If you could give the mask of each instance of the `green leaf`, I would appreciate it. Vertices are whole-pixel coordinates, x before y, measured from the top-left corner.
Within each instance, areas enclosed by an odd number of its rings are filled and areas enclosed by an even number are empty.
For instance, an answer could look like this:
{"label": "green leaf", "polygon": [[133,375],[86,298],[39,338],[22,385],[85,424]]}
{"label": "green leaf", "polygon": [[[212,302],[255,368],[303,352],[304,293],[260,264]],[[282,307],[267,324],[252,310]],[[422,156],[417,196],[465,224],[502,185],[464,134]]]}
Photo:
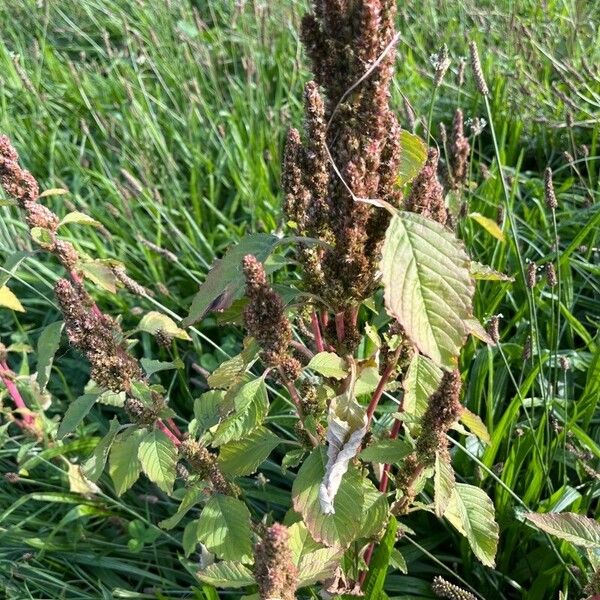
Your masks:
{"label": "green leaf", "polygon": [[586,548],[600,549],[600,523],[594,519],[574,513],[525,513],[523,516],[534,524],[538,528],[543,531],[575,545]]}
{"label": "green leaf", "polygon": [[176,473],[177,451],[173,443],[164,432],[156,429],[146,433],[139,445],[138,457],[141,463],[142,469],[148,478],[168,494],[172,493]]}
{"label": "green leaf", "polygon": [[190,522],[185,526],[182,538],[182,545],[184,552],[186,558],[190,556],[197,546],[198,540],[197,534],[198,520],[195,520]]}
{"label": "green leaf", "polygon": [[319,498],[319,489],[324,476],[327,459],[324,447],[319,447],[314,450],[302,465],[293,484],[292,495],[294,509],[301,514],[306,525],[313,538],[327,546],[339,548],[347,548],[360,532],[364,498],[364,492],[362,484],[362,477],[356,469],[350,468],[344,475],[334,500],[334,514],[323,514]]}
{"label": "green leaf", "polygon": [[207,379],[208,383],[211,388],[219,388],[227,390],[241,381],[250,365],[258,355],[259,348],[254,338],[246,338],[244,341],[244,348],[241,353],[222,363]]}
{"label": "green leaf", "polygon": [[36,243],[43,248],[47,248],[53,246],[53,239],[52,235],[49,230],[41,227],[34,227],[30,229],[30,234],[35,243]]}
{"label": "green leaf", "polygon": [[8,286],[4,285],[5,286],[0,287],[0,307],[5,307],[17,312],[26,312],[16,295],[12,292]]}
{"label": "green leaf", "polygon": [[487,231],[492,236],[500,241],[505,242],[505,237],[503,232],[496,222],[496,221],[486,217],[477,212],[473,212],[468,215],[468,217],[473,219]]}
{"label": "green leaf", "polygon": [[391,559],[391,554],[395,544],[396,540],[397,523],[396,518],[392,516],[389,521],[385,534],[375,550],[371,560],[368,573],[363,587],[365,600],[380,600],[382,597],[386,576]]}
{"label": "green leaf", "polygon": [[451,464],[449,452],[436,452],[434,476],[434,503],[436,515],[440,518],[443,517],[453,495],[455,486],[455,478],[453,469]]}
{"label": "green leaf", "polygon": [[203,432],[217,424],[221,417],[221,410],[225,396],[225,392],[220,390],[212,390],[203,394],[194,401],[194,420],[190,425],[190,431],[195,435]]}
{"label": "green leaf", "polygon": [[155,360],[154,359],[142,358],[140,361],[142,367],[148,376],[150,376],[155,373],[162,371],[174,369],[180,369],[184,366],[182,361],[178,359],[171,362]]}
{"label": "green leaf", "polygon": [[254,577],[250,569],[238,562],[232,561],[221,561],[210,565],[197,573],[198,578],[202,581],[216,587],[230,588],[234,589],[249,586],[255,583]]}
{"label": "green leaf", "polygon": [[59,222],[58,227],[68,224],[73,223],[88,226],[101,227],[101,223],[100,223],[86,214],[78,211],[73,211],[64,216],[63,219]]}
{"label": "green leaf", "polygon": [[103,392],[99,395],[97,399],[97,403],[106,405],[111,406],[119,407],[123,407],[125,402],[126,396],[125,392],[115,392],[108,390]]}
{"label": "green leaf", "polygon": [[470,273],[473,278],[478,280],[501,281],[514,281],[514,277],[505,274],[497,271],[489,266],[473,260],[470,264]]}
{"label": "green leaf", "polygon": [[59,426],[56,438],[61,439],[74,430],[82,421],[96,402],[98,395],[96,394],[85,394],[70,403]]}
{"label": "green leaf", "polygon": [[368,478],[363,478],[364,498],[364,502],[361,523],[361,527],[358,538],[370,538],[379,537],[385,528],[385,525],[389,517],[389,507],[386,495],[378,491],[373,484]]}
{"label": "green leaf", "polygon": [[347,376],[348,372],[346,364],[343,358],[332,352],[320,352],[311,359],[306,368],[317,372],[326,377],[334,378],[339,380],[344,378]]}
{"label": "green leaf", "polygon": [[400,133],[400,143],[401,147],[400,156],[400,163],[398,171],[398,185],[402,186],[414,179],[424,166],[427,158],[427,147],[421,138],[403,129]]}
{"label": "green leaf", "polygon": [[176,513],[170,517],[160,522],[159,526],[164,529],[169,530],[175,527],[187,513],[192,508],[206,496],[205,485],[202,484],[198,485],[193,485],[187,489]]}
{"label": "green leaf", "polygon": [[112,293],[116,293],[116,278],[110,266],[106,263],[100,260],[88,260],[78,262],[78,268],[85,277],[100,287]]}
{"label": "green leaf", "polygon": [[499,529],[495,519],[494,505],[485,492],[480,488],[467,484],[457,483],[449,503],[443,516],[461,533],[466,537],[475,555],[485,566],[494,567],[499,535]]}
{"label": "green leaf", "polygon": [[109,473],[113,482],[117,495],[120,496],[128,490],[137,480],[141,471],[141,465],[138,457],[139,445],[146,434],[146,430],[140,429],[130,428],[116,436],[111,449],[109,459]]}
{"label": "green leaf", "polygon": [[303,522],[297,522],[288,527],[289,545],[292,555],[292,560],[298,569],[298,588],[305,587],[332,576],[343,553],[342,549],[334,548],[328,548],[314,541]]}
{"label": "green leaf", "polygon": [[269,430],[263,427],[258,427],[247,436],[240,440],[230,442],[221,446],[218,460],[221,470],[225,473],[234,476],[238,476],[249,475],[255,472],[280,442],[279,438]]}
{"label": "green leaf", "polygon": [[119,423],[115,416],[110,422],[109,430],[96,447],[90,458],[83,464],[83,471],[85,475],[90,481],[97,482],[101,475],[104,469],[109,453],[111,447],[119,428]]}
{"label": "green leaf", "polygon": [[204,543],[208,550],[224,560],[238,560],[242,562],[251,563],[253,559],[251,529],[250,525],[251,519],[250,512],[244,503],[238,499],[220,494],[215,494],[205,506],[199,519],[197,531],[198,540]]}
{"label": "green leaf", "polygon": [[469,260],[460,241],[448,230],[438,223],[413,213],[399,212],[394,215],[387,231],[382,251],[381,267],[386,309],[389,314],[396,318],[422,353],[428,356],[438,365],[450,369],[455,368],[458,355],[468,332],[465,321],[472,318],[471,300],[474,292],[474,285],[469,273]]}
{"label": "green leaf", "polygon": [[404,410],[409,414],[419,417],[423,415],[427,407],[429,398],[438,388],[441,382],[443,373],[431,360],[420,354],[415,354],[410,364],[403,382],[404,392]]}
{"label": "green leaf", "polygon": [[38,362],[37,363],[37,383],[42,391],[46,388],[50,375],[54,357],[59,347],[62,332],[64,324],[61,320],[45,327],[38,340],[37,349]]}
{"label": "green leaf", "polygon": [[142,318],[138,326],[138,330],[154,335],[160,331],[171,337],[188,341],[192,339],[186,331],[178,327],[174,320],[170,317],[157,311],[150,311]]}
{"label": "green leaf", "polygon": [[477,437],[486,444],[491,444],[491,438],[487,428],[479,416],[473,413],[466,408],[463,409],[460,416],[460,422],[464,425]]}
{"label": "green leaf", "polygon": [[404,457],[410,453],[412,449],[409,443],[403,440],[385,438],[373,442],[360,452],[359,458],[366,462],[381,463],[398,464]]}
{"label": "green leaf", "polygon": [[260,262],[264,262],[271,252],[278,240],[277,236],[265,234],[251,234],[242,238],[238,244],[230,246],[222,259],[215,261],[204,282],[192,302],[189,314],[182,323],[185,328],[202,319],[205,314],[218,299],[223,300],[224,307],[240,296],[244,288],[245,284],[242,268],[242,259],[248,254],[254,255]]}
{"label": "green leaf", "polygon": [[264,379],[259,378],[242,385],[234,398],[234,411],[219,426],[212,441],[212,446],[219,446],[233,440],[238,440],[247,435],[255,428],[261,424],[268,412],[268,399]]}

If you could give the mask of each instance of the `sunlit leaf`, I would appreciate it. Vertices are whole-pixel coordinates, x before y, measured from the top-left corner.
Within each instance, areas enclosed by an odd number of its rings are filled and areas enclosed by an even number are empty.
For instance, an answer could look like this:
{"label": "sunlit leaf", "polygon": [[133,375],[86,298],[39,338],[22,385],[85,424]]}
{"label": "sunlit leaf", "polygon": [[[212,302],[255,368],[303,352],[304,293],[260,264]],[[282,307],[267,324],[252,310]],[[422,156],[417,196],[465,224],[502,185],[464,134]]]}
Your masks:
{"label": "sunlit leaf", "polygon": [[523,516],[533,523],[541,530],[568,542],[580,547],[600,549],[600,523],[592,518],[574,513],[525,513]]}
{"label": "sunlit leaf", "polygon": [[173,443],[165,433],[157,429],[146,433],[139,445],[138,455],[143,471],[150,480],[155,483],[164,491],[169,494],[172,492],[175,476],[175,470],[177,459],[177,452]]}
{"label": "sunlit leaf", "polygon": [[205,314],[221,300],[219,307],[224,308],[230,305],[233,300],[240,296],[245,286],[245,282],[242,270],[242,259],[249,254],[254,255],[260,262],[264,262],[271,252],[278,240],[277,236],[266,234],[253,234],[243,237],[238,244],[230,246],[223,258],[215,261],[212,266],[198,292],[194,298],[188,315],[181,324],[186,327],[202,319]]}
{"label": "sunlit leaf", "polygon": [[138,330],[146,332],[152,335],[156,335],[158,331],[167,335],[167,336],[189,341],[191,338],[187,332],[177,326],[175,322],[171,317],[156,311],[150,311],[144,315],[138,326]]}
{"label": "sunlit leaf", "polygon": [[19,312],[26,312],[16,295],[12,292],[9,287],[5,285],[0,288],[0,307],[4,307]]}
{"label": "sunlit leaf", "polygon": [[398,212],[392,219],[387,231],[382,253],[381,269],[386,309],[390,315],[396,318],[422,353],[428,356],[438,365],[448,369],[454,368],[457,363],[457,358],[468,332],[465,322],[472,317],[471,301],[474,291],[474,285],[469,273],[469,260],[460,241],[448,230],[438,223],[413,213]]}
{"label": "sunlit leaf", "polygon": [[250,524],[251,520],[249,510],[243,502],[235,498],[219,494],[214,494],[202,511],[198,524],[197,531],[198,540],[205,544],[208,550],[224,560],[237,560],[248,563],[253,561],[251,531]]}
{"label": "sunlit leaf", "polygon": [[499,535],[499,527],[495,520],[494,505],[485,492],[480,488],[467,484],[457,483],[449,503],[443,516],[461,533],[466,537],[476,557],[486,566],[494,567]]}
{"label": "sunlit leaf", "polygon": [[491,219],[484,216],[477,212],[474,212],[467,215],[474,220],[480,225],[491,235],[500,241],[505,242],[505,237],[503,232],[495,221]]}

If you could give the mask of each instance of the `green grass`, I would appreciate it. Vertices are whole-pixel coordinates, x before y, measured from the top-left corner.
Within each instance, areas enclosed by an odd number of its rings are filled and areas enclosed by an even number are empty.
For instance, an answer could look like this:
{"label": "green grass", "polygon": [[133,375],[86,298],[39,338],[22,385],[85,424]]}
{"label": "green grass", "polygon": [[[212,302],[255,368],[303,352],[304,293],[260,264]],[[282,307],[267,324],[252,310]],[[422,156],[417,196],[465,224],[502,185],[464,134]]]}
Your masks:
{"label": "green grass", "polygon": [[[410,574],[390,573],[385,588],[392,598],[432,598],[429,585],[435,573],[460,576],[485,598],[555,598],[561,589],[569,599],[579,597],[586,566],[570,545],[548,539],[520,521],[520,511],[568,510],[597,517],[600,432],[597,409],[600,376],[599,197],[600,74],[587,73],[585,64],[598,65],[600,6],[590,1],[519,1],[442,3],[431,1],[402,3],[398,23],[401,36],[393,100],[400,114],[404,94],[424,120],[430,109],[433,70],[428,57],[447,42],[453,63],[433,107],[433,123],[450,122],[454,108],[461,105],[467,117],[484,117],[489,124],[474,141],[472,172],[477,185],[464,196],[469,210],[496,219],[498,206],[505,206],[505,243],[499,243],[471,219],[462,219],[458,229],[473,258],[517,278],[515,283],[479,283],[475,307],[480,320],[502,312],[501,344],[494,349],[470,342],[460,362],[467,381],[464,403],[483,418],[492,436],[491,446],[455,446],[458,479],[486,486],[495,502],[502,535],[496,569],[484,569],[471,557],[465,542],[431,516],[417,515],[406,521],[416,531],[399,542]],[[101,1],[34,2],[22,0],[0,6],[0,130],[13,138],[25,164],[46,188],[66,187],[70,195],[48,197],[48,203],[62,215],[75,206],[103,223],[102,230],[72,227],[69,232],[78,247],[96,257],[121,259],[134,279],[156,292],[156,302],[183,316],[213,257],[245,231],[271,231],[279,226],[279,166],[286,127],[300,124],[302,87],[309,76],[296,33],[303,3]],[[133,555],[128,549],[127,523],[135,518],[155,525],[175,504],[160,493],[157,505],[147,501],[157,490],[140,483],[120,501],[110,494],[85,501],[70,495],[63,463],[46,457],[20,483],[0,485],[0,584],[10,598],[202,598],[201,588],[184,566],[178,529]],[[58,318],[50,287],[57,272],[38,254],[27,259],[11,284],[29,312],[17,319],[9,310],[0,312],[0,340],[35,343],[42,326]],[[190,398],[202,390],[189,366],[193,360],[210,369],[240,343],[238,334],[207,319],[184,356],[190,381],[162,379],[179,411],[189,414]],[[467,86],[461,90],[454,84],[458,58],[466,55],[470,38],[478,41],[491,94],[490,106],[507,188],[503,187],[485,104],[476,92],[467,68]],[[50,387],[56,398],[49,414],[62,414],[67,402],[79,394],[87,376],[74,354],[64,349]],[[257,513],[268,507],[283,511],[292,479],[270,463],[265,472],[270,481],[263,490],[248,481]],[[5,256],[29,242],[14,210],[0,208],[0,255]],[[5,441],[0,453],[0,472],[12,471],[43,448],[17,436]],[[138,304],[148,311],[152,305],[131,295],[100,295],[100,304],[134,327]],[[551,290],[543,275],[535,288],[528,291],[521,278],[528,261],[558,263],[559,286]],[[543,201],[543,169],[552,166],[560,205],[554,222]],[[107,418],[98,410],[78,439],[104,432]],[[564,95],[569,97],[576,127],[566,128]],[[276,402],[270,418],[285,427],[287,423]],[[178,260],[167,259],[144,242],[172,251]],[[528,335],[533,339],[531,359],[522,359]],[[78,461],[90,451],[80,446],[68,457]],[[560,369],[558,357],[568,358],[570,370]],[[148,340],[142,340],[140,354],[149,353]],[[565,150],[574,157],[574,167],[563,158]]]}

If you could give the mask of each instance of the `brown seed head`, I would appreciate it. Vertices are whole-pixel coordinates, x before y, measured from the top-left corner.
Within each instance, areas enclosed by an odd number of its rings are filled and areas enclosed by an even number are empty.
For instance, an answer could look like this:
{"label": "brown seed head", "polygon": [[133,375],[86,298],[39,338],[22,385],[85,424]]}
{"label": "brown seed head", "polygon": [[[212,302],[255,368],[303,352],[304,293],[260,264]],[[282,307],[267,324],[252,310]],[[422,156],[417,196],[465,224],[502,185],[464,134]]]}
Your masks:
{"label": "brown seed head", "polygon": [[258,585],[260,598],[267,599],[294,600],[298,576],[298,572],[293,562],[289,542],[289,534],[287,528],[279,523],[275,523],[265,531],[261,541],[255,547],[255,559],[254,574]]}
{"label": "brown seed head", "polygon": [[484,96],[489,96],[489,91],[484,77],[477,46],[475,41],[471,41],[469,44],[470,57],[472,70],[478,91]]}

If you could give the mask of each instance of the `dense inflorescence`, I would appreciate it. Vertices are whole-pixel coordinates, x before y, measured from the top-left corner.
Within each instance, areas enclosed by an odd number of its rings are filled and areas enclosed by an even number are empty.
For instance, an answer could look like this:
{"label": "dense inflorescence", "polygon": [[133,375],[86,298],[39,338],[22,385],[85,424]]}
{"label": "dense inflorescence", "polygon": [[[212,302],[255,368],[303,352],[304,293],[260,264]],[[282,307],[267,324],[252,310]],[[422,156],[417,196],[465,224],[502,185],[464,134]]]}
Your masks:
{"label": "dense inflorescence", "polygon": [[261,541],[255,547],[255,560],[254,573],[259,589],[260,598],[265,599],[294,600],[296,597],[295,592],[297,584],[297,569],[293,563],[291,551],[289,545],[289,534],[287,528],[278,522],[266,529]]}
{"label": "dense inflorescence", "polygon": [[39,193],[39,187],[34,177],[27,171],[21,168],[18,163],[18,154],[6,136],[0,134],[0,183],[8,195],[14,198],[19,206],[25,212],[25,220],[30,228],[39,228],[47,233],[40,238],[39,244],[45,249],[53,253],[60,261],[66,269],[70,271],[74,269],[78,261],[78,256],[77,252],[71,243],[57,237],[56,232],[59,222],[58,217],[48,208],[38,203]]}
{"label": "dense inflorescence", "polygon": [[225,478],[218,465],[217,457],[205,447],[192,439],[187,439],[182,442],[180,452],[190,464],[195,474],[209,481],[214,491],[226,495],[237,496],[240,492],[239,488]]}
{"label": "dense inflorescence", "polygon": [[437,597],[449,600],[476,600],[476,597],[471,593],[463,589],[458,586],[447,581],[443,578],[438,576],[433,579],[432,590]]}
{"label": "dense inflorescence", "polygon": [[246,281],[246,295],[249,301],[244,310],[244,321],[247,331],[256,339],[262,350],[264,360],[269,366],[280,368],[288,379],[292,381],[298,377],[301,367],[300,362],[289,353],[289,348],[292,338],[291,324],[285,314],[285,308],[281,296],[271,289],[268,283],[263,265],[252,255],[247,255],[243,260],[243,268]]}
{"label": "dense inflorescence", "polygon": [[463,114],[461,109],[457,109],[454,115],[449,147],[449,152],[450,174],[449,179],[451,188],[456,190],[461,188],[467,182],[469,157],[471,148],[468,140],[464,133],[464,121]]}
{"label": "dense inflorescence", "polygon": [[449,372],[445,372],[438,388],[429,398],[427,408],[422,418],[421,431],[418,437],[415,450],[405,458],[399,470],[397,481],[398,490],[402,492],[403,496],[397,504],[395,510],[400,513],[404,512],[413,501],[415,493],[414,485],[424,469],[433,465],[437,454],[448,457],[446,433],[459,417],[463,409],[460,400],[461,382],[459,370]]}
{"label": "dense inflorescence", "polygon": [[439,154],[437,150],[432,148],[428,153],[427,161],[413,182],[410,194],[405,204],[404,209],[421,215],[444,225],[447,220],[447,211],[445,205],[443,187],[439,181],[437,173],[438,167]]}
{"label": "dense inflorescence", "polygon": [[55,286],[55,293],[64,316],[67,334],[70,342],[85,355],[91,365],[91,376],[98,385],[117,392],[130,390],[132,380],[142,378],[142,372],[136,360],[129,355],[123,343],[119,338],[122,335],[116,321],[98,311],[93,309],[93,301],[82,288],[78,288],[65,279],[60,279]]}
{"label": "dense inflorescence", "polygon": [[313,13],[303,18],[302,39],[312,64],[315,81],[307,84],[305,92],[305,143],[295,129],[288,132],[282,181],[285,194],[285,212],[302,236],[319,238],[330,245],[302,249],[300,256],[304,264],[309,289],[340,311],[365,299],[373,290],[381,245],[389,218],[388,212],[355,200],[376,198],[399,207],[401,195],[395,184],[400,155],[400,128],[396,118],[389,108],[389,88],[395,56],[393,47],[395,6],[394,0],[363,0],[356,2],[315,0]]}

